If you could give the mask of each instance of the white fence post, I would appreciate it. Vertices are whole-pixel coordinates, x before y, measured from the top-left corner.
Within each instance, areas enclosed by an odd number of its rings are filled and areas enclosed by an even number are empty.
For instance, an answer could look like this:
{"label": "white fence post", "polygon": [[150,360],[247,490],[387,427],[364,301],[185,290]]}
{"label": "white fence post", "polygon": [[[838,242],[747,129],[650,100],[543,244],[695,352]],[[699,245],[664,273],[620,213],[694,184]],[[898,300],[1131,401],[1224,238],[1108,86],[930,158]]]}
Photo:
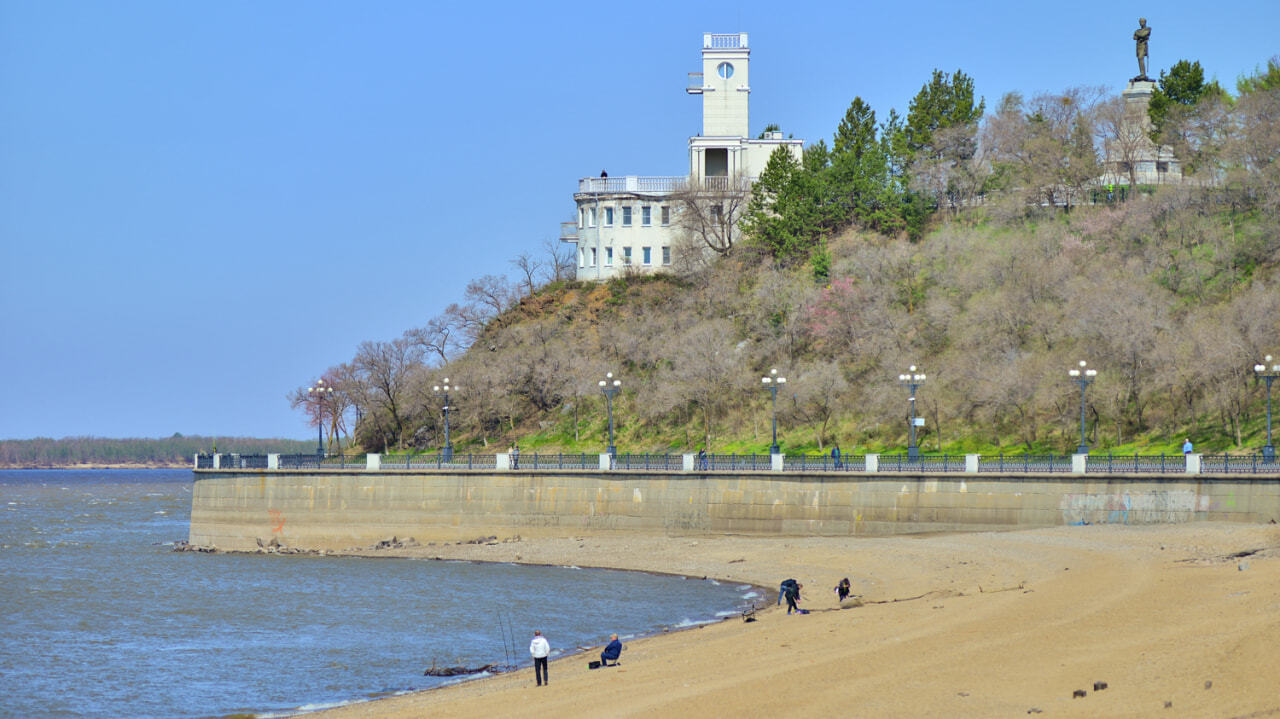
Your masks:
{"label": "white fence post", "polygon": [[216,452],[213,456],[213,469],[220,469],[221,463],[220,459],[222,454],[216,454]]}
{"label": "white fence post", "polygon": [[368,453],[366,456],[366,471],[380,471],[381,467],[381,453]]}
{"label": "white fence post", "polygon": [[612,455],[605,453],[601,453],[599,456],[599,469],[603,471],[609,471],[613,469]]}
{"label": "white fence post", "polygon": [[1087,470],[1087,454],[1074,454],[1071,456],[1072,474],[1085,474]]}
{"label": "white fence post", "polygon": [[1186,473],[1190,475],[1197,475],[1201,473],[1201,454],[1185,453],[1186,467]]}
{"label": "white fence post", "polygon": [[977,473],[979,470],[979,465],[980,455],[976,454],[965,454],[965,473]]}
{"label": "white fence post", "polygon": [[279,459],[280,455],[277,453],[269,453],[267,456],[267,470],[279,470]]}
{"label": "white fence post", "polygon": [[778,472],[783,471],[784,463],[784,455],[780,453],[776,454],[771,454],[771,471]]}
{"label": "white fence post", "polygon": [[695,455],[691,453],[686,453],[682,455],[682,470],[686,472],[694,471]]}
{"label": "white fence post", "polygon": [[867,454],[865,457],[865,471],[869,473],[874,473],[878,472],[878,454]]}
{"label": "white fence post", "polygon": [[499,471],[509,471],[511,468],[510,453],[497,453],[495,456],[495,469]]}

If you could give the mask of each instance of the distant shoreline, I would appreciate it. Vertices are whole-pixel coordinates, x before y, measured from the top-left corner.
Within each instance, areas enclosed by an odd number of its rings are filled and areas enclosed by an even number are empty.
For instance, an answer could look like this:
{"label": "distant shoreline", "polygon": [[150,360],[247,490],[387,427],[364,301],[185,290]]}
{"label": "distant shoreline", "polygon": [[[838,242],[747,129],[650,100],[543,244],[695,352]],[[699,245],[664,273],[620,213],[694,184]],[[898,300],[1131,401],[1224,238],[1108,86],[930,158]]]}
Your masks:
{"label": "distant shoreline", "polygon": [[10,464],[0,465],[0,470],[79,470],[102,469],[188,469],[192,466],[189,461],[181,463],[88,463],[51,465],[31,464]]}

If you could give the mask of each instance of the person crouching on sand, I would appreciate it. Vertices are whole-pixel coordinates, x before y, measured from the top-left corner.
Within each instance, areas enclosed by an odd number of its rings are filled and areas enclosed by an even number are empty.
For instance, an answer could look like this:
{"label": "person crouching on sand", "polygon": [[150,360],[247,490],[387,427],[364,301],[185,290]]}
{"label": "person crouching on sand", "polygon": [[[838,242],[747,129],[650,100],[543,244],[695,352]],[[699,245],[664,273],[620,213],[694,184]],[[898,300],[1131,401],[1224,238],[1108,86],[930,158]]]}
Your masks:
{"label": "person crouching on sand", "polygon": [[843,578],[834,589],[838,595],[838,601],[842,602],[850,595],[850,582],[848,578]]}
{"label": "person crouching on sand", "polygon": [[801,599],[801,592],[803,585],[797,582],[796,584],[789,586],[786,592],[786,599],[788,607],[787,614],[790,615],[794,611],[798,613],[806,613],[798,608],[798,603]]}

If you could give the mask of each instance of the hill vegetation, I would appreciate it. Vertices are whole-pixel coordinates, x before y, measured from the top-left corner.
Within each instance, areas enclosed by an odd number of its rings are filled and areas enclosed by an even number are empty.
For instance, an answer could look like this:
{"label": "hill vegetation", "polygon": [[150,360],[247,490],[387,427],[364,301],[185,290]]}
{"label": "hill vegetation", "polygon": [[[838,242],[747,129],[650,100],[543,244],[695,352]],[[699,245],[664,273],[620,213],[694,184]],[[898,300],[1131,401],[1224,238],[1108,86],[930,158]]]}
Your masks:
{"label": "hill vegetation", "polygon": [[669,274],[629,275],[601,284],[574,282],[559,250],[517,258],[518,283],[491,274],[469,283],[465,300],[397,339],[362,343],[353,359],[323,374],[338,390],[319,404],[302,389],[291,394],[294,404],[324,422],[330,437],[377,451],[438,448],[443,442],[443,394],[432,389],[448,376],[451,434],[460,451],[519,443],[525,451],[601,451],[606,441],[605,403],[596,383],[609,371],[624,382],[614,408],[622,451],[761,451],[769,445],[771,409],[759,379],[775,367],[788,381],[776,407],[784,450],[823,449],[838,441],[846,452],[899,448],[906,442],[908,397],[896,378],[913,364],[929,376],[917,400],[926,451],[1071,451],[1079,440],[1080,389],[1066,375],[1082,359],[1099,372],[1085,399],[1088,441],[1106,450],[1174,451],[1188,435],[1204,450],[1242,450],[1262,445],[1264,395],[1250,368],[1265,355],[1280,352],[1280,60],[1238,81],[1235,97],[1194,77],[1198,64],[1181,63],[1163,77],[1154,139],[1175,149],[1186,165],[1186,183],[1128,188],[1109,197],[1099,178],[1116,157],[1124,101],[1082,88],[1030,98],[1007,94],[989,115],[963,72],[933,74],[902,119],[893,110],[882,124],[858,97],[838,127],[830,151],[822,141],[806,149],[803,162],[775,154],[733,222],[742,239],[706,251],[693,227]]}

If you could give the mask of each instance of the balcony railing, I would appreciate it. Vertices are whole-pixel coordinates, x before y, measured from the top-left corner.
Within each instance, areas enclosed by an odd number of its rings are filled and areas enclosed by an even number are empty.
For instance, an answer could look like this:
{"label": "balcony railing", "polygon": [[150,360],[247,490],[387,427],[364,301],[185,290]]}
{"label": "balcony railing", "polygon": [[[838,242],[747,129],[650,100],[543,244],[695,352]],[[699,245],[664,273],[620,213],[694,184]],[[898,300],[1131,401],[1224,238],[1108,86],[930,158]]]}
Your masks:
{"label": "balcony railing", "polygon": [[748,33],[718,34],[708,33],[704,35],[704,48],[709,49],[736,49],[748,47]]}
{"label": "balcony railing", "polygon": [[686,87],[687,92],[690,92],[695,94],[702,91],[704,83],[704,73],[698,72],[690,72],[688,75],[688,79]]}
{"label": "balcony railing", "polygon": [[618,177],[580,179],[578,193],[583,194],[599,194],[622,193],[668,195],[684,190],[693,182],[700,182],[703,189],[707,191],[749,190],[757,178],[736,176],[716,176],[697,178],[666,176],[624,176]]}
{"label": "balcony railing", "polygon": [[560,222],[560,232],[559,236],[561,240],[577,240],[579,228],[576,222],[569,221],[571,222]]}

